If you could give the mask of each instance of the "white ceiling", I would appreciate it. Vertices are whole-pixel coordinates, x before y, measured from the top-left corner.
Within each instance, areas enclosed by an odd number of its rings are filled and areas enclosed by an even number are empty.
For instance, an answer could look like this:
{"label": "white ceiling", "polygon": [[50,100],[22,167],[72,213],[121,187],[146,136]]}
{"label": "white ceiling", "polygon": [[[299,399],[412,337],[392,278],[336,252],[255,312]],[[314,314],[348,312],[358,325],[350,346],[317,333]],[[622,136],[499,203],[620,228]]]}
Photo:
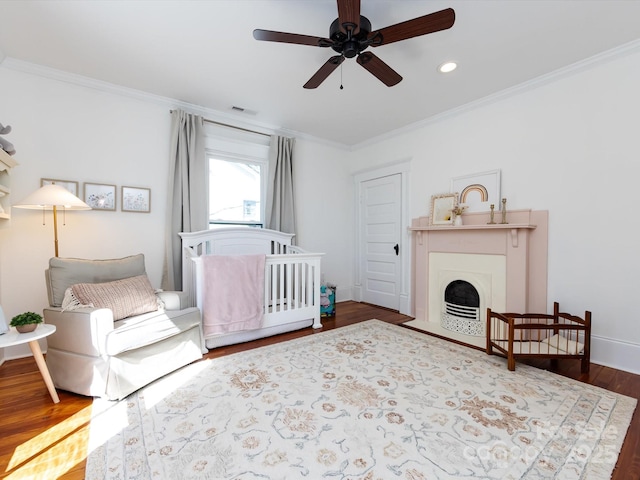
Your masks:
{"label": "white ceiling", "polygon": [[[640,0],[447,0],[362,0],[361,14],[370,19],[374,30],[449,7],[456,11],[456,22],[452,29],[376,48],[375,53],[405,78],[399,85],[388,88],[350,58],[316,90],[304,90],[302,86],[333,53],[331,49],[257,41],[251,35],[256,28],[327,37],[330,23],[337,17],[336,0],[295,1],[291,0],[130,1],[100,0],[40,1],[0,1],[0,55],[159,95],[225,113],[242,121],[301,133],[349,146],[410,125],[640,38]],[[459,62],[459,69],[448,75],[437,73],[437,66],[448,59]],[[251,114],[231,112],[234,105],[255,112]]]}

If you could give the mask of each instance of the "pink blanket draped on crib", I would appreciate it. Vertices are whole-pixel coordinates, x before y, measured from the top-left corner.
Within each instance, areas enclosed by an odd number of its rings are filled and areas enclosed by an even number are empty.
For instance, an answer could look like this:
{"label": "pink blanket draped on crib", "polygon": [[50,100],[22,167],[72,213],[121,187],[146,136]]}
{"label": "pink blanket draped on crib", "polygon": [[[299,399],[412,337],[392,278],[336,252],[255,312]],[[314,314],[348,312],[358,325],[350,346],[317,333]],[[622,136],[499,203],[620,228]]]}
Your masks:
{"label": "pink blanket draped on crib", "polygon": [[242,330],[253,330],[261,327],[264,310],[264,281],[266,256],[262,254],[256,255],[206,255],[202,257],[203,265],[203,330],[205,336]]}

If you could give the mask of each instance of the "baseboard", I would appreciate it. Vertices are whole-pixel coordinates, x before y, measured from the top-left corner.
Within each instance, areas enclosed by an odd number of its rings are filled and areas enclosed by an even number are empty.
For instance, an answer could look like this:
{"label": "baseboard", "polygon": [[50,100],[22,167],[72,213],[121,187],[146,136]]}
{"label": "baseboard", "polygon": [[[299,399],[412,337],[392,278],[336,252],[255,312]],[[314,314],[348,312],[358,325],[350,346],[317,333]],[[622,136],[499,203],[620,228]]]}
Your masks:
{"label": "baseboard", "polygon": [[621,341],[605,337],[595,336],[592,333],[591,342],[591,362],[597,364],[636,374],[640,374],[640,345]]}
{"label": "baseboard", "polygon": [[336,303],[347,301],[355,300],[352,288],[346,287],[337,287],[336,290],[335,299]]}
{"label": "baseboard", "polygon": [[[13,346],[4,348],[5,352],[4,355],[4,361],[19,359],[34,356],[27,344],[21,344]],[[44,355],[47,350],[47,344],[41,340],[39,340],[40,346]]]}
{"label": "baseboard", "polygon": [[399,313],[409,316],[411,316],[412,305],[411,304],[410,297],[406,294],[402,294],[401,292],[399,300]]}
{"label": "baseboard", "polygon": [[[352,301],[362,302],[362,288],[359,284],[349,288],[340,287],[336,289],[336,302]],[[399,313],[409,316],[412,316],[411,309],[412,307],[409,295],[401,293],[399,296]]]}

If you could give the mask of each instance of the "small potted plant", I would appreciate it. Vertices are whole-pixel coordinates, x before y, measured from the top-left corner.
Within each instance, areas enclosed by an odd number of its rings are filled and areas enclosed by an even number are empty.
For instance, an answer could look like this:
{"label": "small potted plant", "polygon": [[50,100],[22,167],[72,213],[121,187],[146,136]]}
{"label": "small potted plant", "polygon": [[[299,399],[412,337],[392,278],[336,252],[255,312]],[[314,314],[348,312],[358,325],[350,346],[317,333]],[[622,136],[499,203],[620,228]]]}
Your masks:
{"label": "small potted plant", "polygon": [[18,332],[22,333],[26,333],[34,331],[39,323],[42,323],[43,320],[41,315],[33,312],[26,312],[17,315],[13,317],[10,323],[11,326],[15,327]]}

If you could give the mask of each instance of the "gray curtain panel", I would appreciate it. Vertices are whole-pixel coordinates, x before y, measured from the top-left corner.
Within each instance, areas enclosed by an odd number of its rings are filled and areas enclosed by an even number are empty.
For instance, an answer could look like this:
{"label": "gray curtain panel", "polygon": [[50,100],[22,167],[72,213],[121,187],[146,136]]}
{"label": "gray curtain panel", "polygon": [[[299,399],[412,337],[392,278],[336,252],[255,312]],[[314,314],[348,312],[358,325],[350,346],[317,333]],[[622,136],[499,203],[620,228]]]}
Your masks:
{"label": "gray curtain panel", "polygon": [[167,290],[182,290],[181,240],[178,233],[204,230],[208,228],[208,208],[207,187],[208,171],[206,163],[203,123],[202,117],[174,109],[171,113],[172,125],[171,129],[167,217],[165,235],[166,250],[162,282],[162,289]]}
{"label": "gray curtain panel", "polygon": [[293,152],[295,139],[277,136],[271,136],[269,155],[269,175],[267,191],[267,198],[265,212],[265,223],[267,228],[287,233],[296,233],[293,176]]}

